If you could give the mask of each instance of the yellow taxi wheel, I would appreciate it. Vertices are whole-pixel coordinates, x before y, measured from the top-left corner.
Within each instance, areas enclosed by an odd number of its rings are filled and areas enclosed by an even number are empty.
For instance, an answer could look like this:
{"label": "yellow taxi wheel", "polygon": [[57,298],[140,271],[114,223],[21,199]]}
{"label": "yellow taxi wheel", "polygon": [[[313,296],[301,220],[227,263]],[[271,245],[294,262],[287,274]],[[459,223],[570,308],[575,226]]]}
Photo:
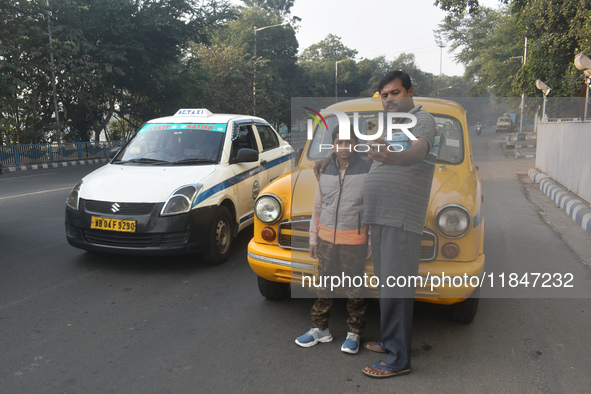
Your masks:
{"label": "yellow taxi wheel", "polygon": [[477,312],[479,301],[479,288],[477,288],[469,298],[459,303],[454,304],[450,306],[450,314],[453,320],[459,322],[468,324],[472,322]]}
{"label": "yellow taxi wheel", "polygon": [[268,299],[273,300],[277,300],[285,298],[289,295],[290,291],[290,284],[286,283],[276,282],[270,281],[259,276],[257,276],[259,290],[262,296]]}
{"label": "yellow taxi wheel", "polygon": [[210,241],[208,250],[203,253],[203,257],[208,264],[216,265],[225,262],[229,256],[234,236],[232,217],[227,207],[223,206],[219,206],[212,217],[209,232]]}

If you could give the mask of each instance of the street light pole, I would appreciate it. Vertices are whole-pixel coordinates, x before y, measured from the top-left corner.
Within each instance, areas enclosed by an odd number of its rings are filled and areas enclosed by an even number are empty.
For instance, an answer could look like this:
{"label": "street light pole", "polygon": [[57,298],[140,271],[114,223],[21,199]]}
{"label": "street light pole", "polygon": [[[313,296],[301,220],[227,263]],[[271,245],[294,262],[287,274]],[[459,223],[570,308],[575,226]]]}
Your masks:
{"label": "street light pole", "polygon": [[257,109],[256,100],[256,85],[257,51],[257,32],[263,30],[274,27],[283,26],[288,26],[290,22],[284,22],[282,23],[258,28],[255,26],[253,27],[254,31],[254,51],[253,74],[253,115],[257,116],[256,115],[256,107]]}
{"label": "street light pole", "polygon": [[438,98],[440,95],[440,91],[453,88],[453,86],[449,85],[451,86],[444,87],[436,90],[437,96]]}
{"label": "street light pole", "polygon": [[591,60],[588,56],[581,52],[575,58],[574,62],[577,69],[584,72],[585,78],[586,90],[586,94],[584,112],[583,120],[584,122],[587,118],[589,99],[589,91],[591,87]]}
{"label": "street light pole", "polygon": [[[525,88],[522,93],[520,109],[521,109],[520,122],[520,132],[524,131],[523,130],[524,113],[524,109],[525,103],[524,104],[525,96]],[[525,36],[524,55],[522,56],[517,56],[511,57],[507,60],[517,59],[521,59],[522,61],[522,67],[526,64],[527,60],[527,52],[528,38],[526,37]],[[506,62],[507,61],[503,62],[505,64]]]}
{"label": "street light pole", "polygon": [[585,107],[584,112],[584,116],[583,120],[587,119],[589,100],[589,91],[591,88],[591,70],[587,69],[589,70],[585,70],[585,74],[586,92]]}
{"label": "street light pole", "polygon": [[547,96],[551,91],[552,89],[542,81],[538,79],[536,82],[536,87],[542,91],[544,95],[542,121],[546,122],[546,106]]}
{"label": "street light pole", "polygon": [[439,75],[441,78],[442,74],[442,50],[445,46],[441,41],[438,46],[440,47],[440,73]]}
{"label": "street light pole", "polygon": [[335,102],[337,102],[338,94],[338,65],[339,63],[351,59],[342,59],[344,60],[335,61]]}
{"label": "street light pole", "polygon": [[337,102],[338,96],[338,64],[344,61],[351,60],[361,60],[364,58],[362,57],[358,58],[352,59],[344,59],[337,61],[335,61],[335,102]]}
{"label": "street light pole", "polygon": [[[520,132],[523,132],[524,112],[524,108],[525,102],[524,104],[525,96],[525,90],[522,92],[521,107],[520,129]],[[524,52],[523,61],[523,65],[524,67],[527,61],[527,51],[528,39],[529,38],[525,37]]]}
{"label": "street light pole", "polygon": [[440,73],[439,75],[441,78],[442,74],[442,51],[445,46],[446,48],[446,45],[444,45],[443,41],[440,35],[438,33],[435,37],[435,41],[437,45],[440,49]]}

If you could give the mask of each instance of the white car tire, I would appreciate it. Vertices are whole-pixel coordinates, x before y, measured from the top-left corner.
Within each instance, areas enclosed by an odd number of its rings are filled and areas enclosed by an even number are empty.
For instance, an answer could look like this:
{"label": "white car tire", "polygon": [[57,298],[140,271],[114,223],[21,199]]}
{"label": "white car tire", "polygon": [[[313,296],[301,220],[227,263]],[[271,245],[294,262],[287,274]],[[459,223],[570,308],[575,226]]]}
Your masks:
{"label": "white car tire", "polygon": [[234,238],[234,226],[231,213],[226,206],[219,206],[213,214],[209,230],[209,245],[208,250],[203,253],[203,258],[208,264],[215,265],[220,264],[226,261],[230,254]]}

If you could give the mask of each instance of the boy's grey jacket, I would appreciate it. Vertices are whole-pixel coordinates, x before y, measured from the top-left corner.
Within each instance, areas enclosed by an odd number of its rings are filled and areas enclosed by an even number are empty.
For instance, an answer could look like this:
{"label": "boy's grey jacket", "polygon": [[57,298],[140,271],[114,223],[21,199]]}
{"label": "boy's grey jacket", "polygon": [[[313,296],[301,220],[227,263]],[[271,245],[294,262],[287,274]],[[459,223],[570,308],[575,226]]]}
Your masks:
{"label": "boy's grey jacket", "polygon": [[319,220],[319,237],[323,240],[337,244],[361,244],[366,242],[366,235],[362,225],[363,211],[363,193],[365,178],[370,169],[371,165],[361,157],[358,153],[354,152],[350,158],[350,162],[345,172],[342,186],[340,180],[340,174],[335,154],[331,154],[331,161],[320,177],[319,181],[322,194],[322,208]]}

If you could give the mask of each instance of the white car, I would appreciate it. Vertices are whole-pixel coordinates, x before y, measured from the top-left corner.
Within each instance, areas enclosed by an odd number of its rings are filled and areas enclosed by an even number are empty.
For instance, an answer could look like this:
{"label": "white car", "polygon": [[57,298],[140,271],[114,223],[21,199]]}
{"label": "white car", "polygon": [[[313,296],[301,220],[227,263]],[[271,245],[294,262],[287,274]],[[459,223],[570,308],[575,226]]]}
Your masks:
{"label": "white car", "polygon": [[73,189],[66,202],[66,232],[68,242],[73,246],[90,251],[126,254],[181,254],[201,252],[207,262],[217,264],[227,260],[233,240],[239,231],[253,223],[253,204],[259,193],[267,184],[292,168],[295,155],[293,150],[264,119],[245,115],[213,114],[205,109],[181,109],[173,116],[148,121],[121,150],[115,153],[110,163],[96,170],[82,179]]}

